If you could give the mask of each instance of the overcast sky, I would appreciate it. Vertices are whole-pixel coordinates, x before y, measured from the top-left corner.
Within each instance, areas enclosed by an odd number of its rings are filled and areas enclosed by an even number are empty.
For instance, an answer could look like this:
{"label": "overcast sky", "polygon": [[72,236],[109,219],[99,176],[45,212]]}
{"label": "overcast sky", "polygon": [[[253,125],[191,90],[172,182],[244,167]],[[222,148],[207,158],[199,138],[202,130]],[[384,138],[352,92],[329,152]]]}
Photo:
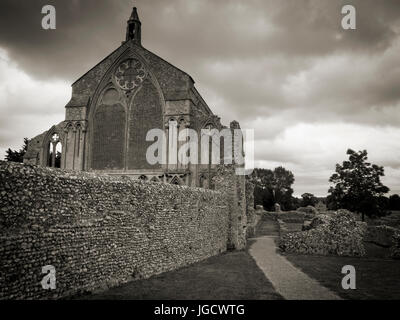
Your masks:
{"label": "overcast sky", "polygon": [[[0,0],[0,155],[4,155],[7,148],[19,148],[24,137],[33,137],[65,119],[64,107],[71,97],[71,83],[120,45],[125,36],[125,26],[133,5],[137,6],[142,25],[142,45],[190,74],[196,82],[196,86],[214,112],[220,115],[224,124],[237,119],[243,128],[255,129],[256,167],[271,168],[281,165],[293,172],[296,180],[294,187],[296,196],[308,191],[320,196],[326,195],[329,185],[328,180],[336,165],[346,159],[346,149],[368,149],[370,161],[385,167],[385,183],[394,194],[400,192],[400,0],[369,0],[351,1],[329,0],[114,0],[76,0],[42,1]],[[57,29],[44,31],[41,27],[41,7],[46,4],[54,5],[57,11]],[[341,26],[341,9],[344,4],[354,4],[357,14],[357,30],[343,30]]]}

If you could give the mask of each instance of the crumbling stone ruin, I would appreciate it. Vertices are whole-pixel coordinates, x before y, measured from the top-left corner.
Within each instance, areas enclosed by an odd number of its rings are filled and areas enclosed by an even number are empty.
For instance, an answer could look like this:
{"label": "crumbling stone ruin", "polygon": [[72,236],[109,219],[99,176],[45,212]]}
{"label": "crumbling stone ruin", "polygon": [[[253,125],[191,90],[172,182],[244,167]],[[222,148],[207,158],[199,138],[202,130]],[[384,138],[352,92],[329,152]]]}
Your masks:
{"label": "crumbling stone ruin", "polygon": [[[243,249],[246,244],[246,221],[254,219],[248,215],[251,204],[245,202],[244,177],[235,175],[233,167],[222,168],[217,172],[214,190],[137,180],[100,174],[70,171],[0,161],[0,227],[1,231],[0,242],[0,299],[55,298],[67,296],[84,291],[99,290],[131,280],[144,278],[190,264],[231,249]],[[42,267],[50,264],[56,268],[56,290],[44,290],[41,285]]]}
{"label": "crumbling stone ruin", "polygon": [[[198,163],[174,163],[170,160],[173,150],[167,149],[167,164],[150,164],[146,158],[146,151],[153,141],[146,141],[146,134],[152,129],[161,129],[168,139],[168,146],[175,145],[180,146],[186,142],[177,140],[179,133],[185,129],[194,129],[200,138],[202,129],[215,129],[219,131],[227,127],[222,125],[219,117],[214,114],[197,90],[192,77],[142,46],[141,31],[141,22],[135,7],[127,23],[126,37],[121,46],[97,64],[72,84],[72,97],[65,107],[66,111],[65,120],[30,140],[24,162],[30,164],[80,171],[91,171],[117,175],[125,175],[137,179],[207,188],[213,188],[211,181],[216,172],[217,164],[212,163],[211,159],[206,163],[201,163],[200,140],[199,145]],[[234,121],[229,128],[240,128],[239,124]],[[173,130],[178,134],[172,135]]]}
{"label": "crumbling stone ruin", "polygon": [[[131,280],[144,278],[190,264],[231,249],[244,249],[247,237],[255,228],[253,188],[243,175],[236,175],[236,169],[244,166],[235,162],[225,165],[209,161],[204,164],[183,163],[150,164],[146,158],[146,150],[152,142],[145,141],[149,129],[160,128],[168,139],[177,139],[169,134],[173,126],[178,132],[189,127],[199,134],[203,128],[220,130],[224,128],[195,88],[193,79],[187,74],[146,49],[141,45],[141,24],[135,7],[127,24],[126,39],[121,46],[72,84],[72,97],[66,106],[66,120],[30,140],[23,165],[0,161],[0,275],[0,299],[25,299],[66,297],[83,291],[99,290]],[[54,266],[57,281],[55,290],[44,290],[40,283],[43,278],[42,267]],[[232,121],[228,130],[240,130],[239,123]]]}

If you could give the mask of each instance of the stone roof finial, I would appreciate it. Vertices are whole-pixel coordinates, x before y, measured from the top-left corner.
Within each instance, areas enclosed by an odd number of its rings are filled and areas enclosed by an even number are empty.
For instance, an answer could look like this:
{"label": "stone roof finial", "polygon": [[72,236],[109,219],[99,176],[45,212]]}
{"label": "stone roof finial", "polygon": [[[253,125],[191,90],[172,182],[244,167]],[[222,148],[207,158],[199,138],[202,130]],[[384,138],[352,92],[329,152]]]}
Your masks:
{"label": "stone roof finial", "polygon": [[131,15],[128,21],[127,22],[126,41],[132,40],[141,45],[141,23],[138,16],[137,9],[135,6],[132,11]]}

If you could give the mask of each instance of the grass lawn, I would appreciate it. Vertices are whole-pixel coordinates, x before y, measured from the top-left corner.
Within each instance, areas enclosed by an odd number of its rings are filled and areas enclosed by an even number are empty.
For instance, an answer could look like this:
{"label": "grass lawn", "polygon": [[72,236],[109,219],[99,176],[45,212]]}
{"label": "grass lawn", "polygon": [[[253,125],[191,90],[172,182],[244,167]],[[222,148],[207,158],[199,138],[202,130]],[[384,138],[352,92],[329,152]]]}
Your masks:
{"label": "grass lawn", "polygon": [[[400,299],[400,261],[396,260],[369,258],[338,257],[334,256],[320,256],[289,254],[285,254],[285,257],[294,265],[313,278],[319,281],[321,284],[335,292],[340,296],[345,299],[365,300],[366,299]],[[344,275],[340,271],[344,265],[353,265],[356,270],[356,290],[344,290],[341,286],[341,281]]]}
{"label": "grass lawn", "polygon": [[143,280],[133,281],[123,285],[111,289],[103,293],[74,297],[76,299],[155,299],[178,300],[192,299],[196,300],[213,299],[221,299],[226,300],[235,299],[239,300],[256,299],[283,299],[280,295],[276,293],[271,284],[257,266],[249,254],[245,251],[235,251],[216,256],[183,268],[169,272]]}
{"label": "grass lawn", "polygon": [[[284,253],[283,255],[294,265],[313,278],[345,299],[365,300],[366,299],[400,299],[400,260],[393,260],[389,258],[390,252],[389,248],[385,248],[374,244],[365,242],[367,257],[360,258],[354,257],[321,256]],[[356,290],[344,290],[341,285],[341,281],[344,276],[341,272],[343,265],[353,265],[356,270]],[[287,228],[292,232],[301,230],[301,226],[287,223]]]}

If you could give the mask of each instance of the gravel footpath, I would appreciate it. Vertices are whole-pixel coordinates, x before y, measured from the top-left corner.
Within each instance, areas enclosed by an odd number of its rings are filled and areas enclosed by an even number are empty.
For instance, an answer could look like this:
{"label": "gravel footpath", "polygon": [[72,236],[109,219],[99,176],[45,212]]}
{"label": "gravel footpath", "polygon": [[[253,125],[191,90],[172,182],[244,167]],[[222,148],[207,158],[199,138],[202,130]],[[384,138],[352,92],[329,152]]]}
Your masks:
{"label": "gravel footpath", "polygon": [[256,262],[258,266],[264,273],[279,294],[281,294],[285,299],[292,300],[340,300],[341,298],[328,289],[319,284],[316,280],[312,279],[300,270],[293,266],[287,259],[276,252],[275,237],[271,236],[262,236],[251,239],[255,241],[250,247],[249,252]]}

